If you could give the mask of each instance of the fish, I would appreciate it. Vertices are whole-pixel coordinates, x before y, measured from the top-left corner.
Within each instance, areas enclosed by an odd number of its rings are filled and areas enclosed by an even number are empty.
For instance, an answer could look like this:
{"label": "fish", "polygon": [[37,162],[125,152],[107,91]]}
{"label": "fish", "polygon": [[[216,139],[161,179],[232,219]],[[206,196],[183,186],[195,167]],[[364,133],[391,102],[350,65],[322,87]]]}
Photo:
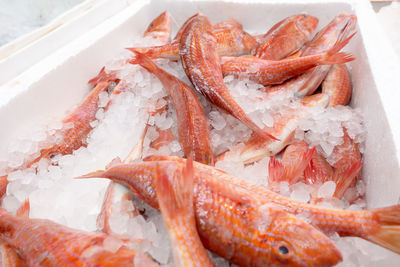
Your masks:
{"label": "fish", "polygon": [[335,172],[334,178],[332,180],[337,184],[334,196],[340,199],[343,197],[346,191],[356,180],[360,173],[362,165],[362,157],[357,143],[354,142],[348,134],[345,128],[343,128],[344,135],[343,136],[343,143],[339,145],[335,146],[332,152],[335,162],[333,165]]}
{"label": "fish", "polygon": [[301,105],[297,108],[291,109],[284,112],[279,112],[275,114],[272,114],[274,125],[268,129],[270,133],[280,139],[278,141],[272,140],[265,140],[254,134],[251,135],[248,141],[244,142],[244,144],[237,144],[232,149],[217,156],[216,161],[227,160],[237,157],[245,164],[249,164],[259,160],[266,156],[272,156],[278,153],[288,145],[290,144],[294,136],[294,132],[298,126],[301,119],[309,114],[316,108],[323,108],[327,106],[330,98],[325,94],[316,94],[311,96],[306,97],[301,101]]}
{"label": "fish", "polygon": [[109,84],[108,82],[99,82],[78,106],[70,113],[64,117],[61,121],[66,127],[56,131],[55,135],[59,135],[63,138],[61,142],[50,144],[49,147],[41,149],[39,156],[32,159],[26,163],[26,168],[30,168],[35,163],[44,158],[47,159],[51,159],[57,155],[65,155],[70,154],[75,150],[81,147],[87,147],[86,138],[93,128],[89,123],[96,119],[96,113],[98,110],[99,98],[99,94],[103,92],[107,92]]}
{"label": "fish", "polygon": [[265,86],[273,84],[279,84],[290,78],[297,76],[314,67],[321,65],[325,65],[340,64],[354,60],[355,58],[349,54],[343,52],[339,52],[350,40],[354,35],[354,34],[349,37],[336,43],[331,49],[324,53],[274,61],[261,59],[253,56],[233,57],[222,57],[221,62],[221,68],[224,76],[231,75],[238,77],[244,77],[261,84]]}
{"label": "fish", "polygon": [[350,74],[345,64],[336,64],[332,65],[326,77],[322,84],[322,92],[330,96],[329,106],[348,105],[352,94],[352,88]]}
{"label": "fish", "polygon": [[193,159],[190,155],[182,172],[183,173],[170,173],[161,171],[157,165],[156,167],[155,186],[159,207],[170,238],[172,245],[175,266],[197,266],[201,267],[214,266],[211,261],[201,241],[197,231],[194,211],[193,206],[193,182],[194,178],[193,169]]}
{"label": "fish", "polygon": [[313,154],[309,164],[304,171],[304,183],[309,184],[324,183],[328,181],[331,181],[334,174],[334,170],[332,166],[328,163],[324,156],[322,155],[317,151]]}
{"label": "fish", "polygon": [[[195,174],[200,178],[195,179],[195,183],[205,182],[209,179],[215,182],[215,187],[220,188],[229,188],[230,191],[234,188],[240,188],[241,194],[250,194],[253,198],[253,205],[257,206],[262,205],[270,205],[279,207],[289,213],[295,215],[299,215],[313,225],[327,234],[331,234],[336,232],[341,236],[354,236],[362,238],[394,252],[400,254],[400,205],[396,205],[368,210],[342,210],[302,203],[273,192],[262,186],[253,184],[243,179],[237,178],[213,167],[195,162],[194,163]],[[154,155],[143,159],[146,161],[157,161],[178,162],[185,163],[185,159],[170,156]],[[149,181],[142,180],[136,183],[146,182],[147,187],[139,186],[148,192],[153,192]],[[92,177],[101,176],[105,171],[91,173],[87,176]],[[195,209],[199,200],[195,198]],[[124,180],[126,177],[121,177],[120,181]],[[138,188],[131,183],[134,189]]]}
{"label": "fish", "polygon": [[221,70],[219,57],[216,50],[217,42],[212,30],[210,22],[205,16],[196,16],[191,20],[183,31],[180,43],[180,51],[181,61],[186,74],[196,90],[203,94],[209,101],[238,119],[259,135],[265,139],[277,139],[259,127],[247,116],[242,108],[235,101],[224,83]]}
{"label": "fish", "polygon": [[[240,266],[332,266],[342,260],[341,253],[327,236],[301,219],[284,212],[274,205],[270,205],[255,195],[250,185],[243,181],[211,166],[193,161],[194,187],[194,209],[198,233],[204,246],[208,249],[229,261]],[[180,175],[186,163],[185,159],[166,156],[165,160],[156,160],[158,156],[153,160],[117,165],[105,170],[101,170],[78,177],[80,179],[95,178],[106,178],[129,186],[135,195],[154,208],[159,209],[156,186],[157,170],[159,176],[165,175],[169,177]]]}
{"label": "fish", "polygon": [[299,50],[310,37],[313,32],[316,28],[319,20],[315,17],[305,14],[300,14],[296,15],[290,16],[280,21],[276,24],[264,35],[259,38],[257,44],[252,52],[252,55],[265,60],[280,60]]}
{"label": "fish", "polygon": [[177,115],[178,129],[178,138],[186,157],[193,153],[194,160],[207,164],[214,165],[213,155],[211,147],[211,143],[208,122],[203,108],[194,91],[186,84],[174,76],[161,69],[147,57],[139,52],[135,52],[135,58],[130,61],[131,64],[138,64],[147,70],[159,79],[170,96]]}
{"label": "fish", "polygon": [[[98,232],[86,232],[70,228],[59,224],[49,220],[41,219],[31,219],[25,216],[15,216],[0,208],[0,239],[13,247],[24,262],[23,266],[134,266],[134,261],[138,253],[129,248],[128,240],[118,239],[117,237]],[[112,251],[105,244],[109,239],[113,239],[121,244],[119,248]],[[149,257],[147,262],[153,262]]]}
{"label": "fish", "polygon": [[163,44],[166,44],[170,42],[171,34],[171,16],[169,12],[165,11],[162,13],[151,22],[146,30],[143,35],[145,37],[149,37],[154,39]]}
{"label": "fish", "polygon": [[24,262],[16,252],[14,248],[13,248],[5,242],[1,240],[0,243],[0,266],[9,267],[22,267],[24,266]]}
{"label": "fish", "polygon": [[[306,56],[313,55],[325,52],[332,48],[335,43],[348,37],[355,29],[357,22],[357,16],[350,14],[339,14],[326,26],[317,33],[312,40],[305,44],[302,49],[298,51],[298,56]],[[324,79],[330,68],[330,65],[321,65],[323,66],[318,66],[307,71],[301,75],[293,78],[279,85],[272,86],[267,90],[276,91],[283,90],[293,92],[296,96],[301,97],[313,94],[317,89]]]}
{"label": "fish", "polygon": [[282,154],[282,158],[279,162],[273,155],[269,161],[269,166],[268,185],[271,187],[275,183],[286,181],[290,185],[294,184],[300,181],[305,180],[303,174],[305,170],[309,164],[315,152],[315,148],[309,149],[308,145],[304,142],[295,142],[290,145],[286,147],[285,151]]}
{"label": "fish", "polygon": [[[233,24],[233,23],[229,21],[224,24],[220,23],[215,29],[213,27],[213,32],[217,40],[217,53],[221,56],[237,56],[250,53],[250,52],[256,44],[256,41],[253,36],[244,31],[241,27],[235,26],[229,26]],[[144,54],[149,57],[153,59],[158,58],[164,58],[172,60],[180,60],[179,50],[180,42],[179,38],[174,41],[168,44],[160,46],[146,47],[140,47],[128,48],[128,50],[133,51],[137,51]],[[192,18],[199,17],[194,15]],[[183,31],[184,27],[181,28]],[[178,33],[180,35],[182,34]]]}

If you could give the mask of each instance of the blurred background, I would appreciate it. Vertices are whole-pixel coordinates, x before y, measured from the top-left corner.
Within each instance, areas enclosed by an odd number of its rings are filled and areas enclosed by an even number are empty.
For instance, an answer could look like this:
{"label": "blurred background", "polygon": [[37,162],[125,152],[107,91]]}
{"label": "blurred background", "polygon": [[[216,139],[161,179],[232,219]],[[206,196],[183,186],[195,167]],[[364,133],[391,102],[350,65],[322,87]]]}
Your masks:
{"label": "blurred background", "polygon": [[[1,46],[15,39],[20,36],[29,32],[46,24],[56,17],[84,1],[85,0],[0,0],[0,46]],[[371,1],[373,7],[384,29],[391,40],[396,51],[400,58],[400,55],[400,24],[400,1],[378,1]]]}

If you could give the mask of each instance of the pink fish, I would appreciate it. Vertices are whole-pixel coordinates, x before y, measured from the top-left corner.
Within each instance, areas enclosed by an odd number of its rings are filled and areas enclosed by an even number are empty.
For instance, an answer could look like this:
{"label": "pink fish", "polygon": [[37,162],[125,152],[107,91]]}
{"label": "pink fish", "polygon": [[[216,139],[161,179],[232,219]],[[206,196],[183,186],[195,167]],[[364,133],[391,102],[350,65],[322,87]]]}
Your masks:
{"label": "pink fish", "polygon": [[252,53],[255,56],[267,60],[278,60],[282,59],[296,51],[299,50],[308,39],[317,26],[318,22],[318,18],[305,14],[301,14],[299,15],[293,15],[282,20],[276,24],[264,35],[258,39],[258,43]]}
{"label": "pink fish", "polygon": [[193,162],[192,157],[189,157],[184,168],[181,173],[169,173],[160,170],[158,166],[156,168],[155,186],[159,207],[165,223],[173,248],[174,261],[176,266],[194,266],[205,267],[213,265],[203,245],[197,232],[196,226],[195,215],[193,207],[193,189],[194,177]]}
{"label": "pink fish", "polygon": [[323,53],[295,58],[276,61],[265,60],[254,57],[247,56],[243,57],[223,57],[221,61],[222,67],[223,76],[234,75],[238,77],[244,77],[254,81],[263,85],[279,84],[290,78],[297,76],[314,67],[322,65],[340,64],[354,60],[354,57],[346,53],[339,52],[349,41],[354,36],[352,35],[345,40],[337,42],[329,51]]}

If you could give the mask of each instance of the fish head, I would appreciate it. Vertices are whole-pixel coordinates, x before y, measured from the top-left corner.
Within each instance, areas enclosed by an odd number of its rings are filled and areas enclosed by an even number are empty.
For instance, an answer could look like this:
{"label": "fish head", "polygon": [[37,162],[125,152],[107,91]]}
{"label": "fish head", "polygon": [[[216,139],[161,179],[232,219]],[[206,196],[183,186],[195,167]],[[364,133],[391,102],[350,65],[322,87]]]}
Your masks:
{"label": "fish head", "polygon": [[171,28],[171,17],[169,13],[169,12],[166,11],[162,13],[150,23],[144,34],[144,36],[153,32],[170,32]]}
{"label": "fish head", "polygon": [[262,213],[265,217],[267,222],[258,227],[260,234],[259,238],[265,242],[267,242],[271,252],[269,259],[256,259],[258,264],[262,264],[270,266],[333,266],[342,260],[342,256],[339,250],[329,238],[321,232],[303,220],[271,205],[266,205],[267,207],[263,209]]}
{"label": "fish head", "polygon": [[256,46],[257,42],[255,38],[251,35],[248,33],[244,31],[242,31],[242,41],[243,47],[245,51],[250,51]]}
{"label": "fish head", "polygon": [[310,15],[304,14],[299,14],[301,15],[297,15],[295,18],[296,25],[299,30],[300,28],[302,32],[306,33],[306,36],[310,35],[316,28],[318,24],[319,20],[315,17]]}
{"label": "fish head", "polygon": [[328,25],[337,30],[338,34],[343,33],[344,33],[345,37],[347,37],[351,32],[355,30],[357,22],[357,16],[352,14],[349,14],[344,13],[337,15],[329,25]]}

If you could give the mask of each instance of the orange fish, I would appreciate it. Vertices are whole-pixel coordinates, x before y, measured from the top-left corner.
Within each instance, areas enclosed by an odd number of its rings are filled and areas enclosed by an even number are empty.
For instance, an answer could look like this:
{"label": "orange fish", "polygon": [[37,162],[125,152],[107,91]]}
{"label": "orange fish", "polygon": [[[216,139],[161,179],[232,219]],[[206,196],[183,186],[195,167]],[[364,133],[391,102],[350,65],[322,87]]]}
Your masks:
{"label": "orange fish", "polygon": [[[0,238],[16,249],[18,254],[24,262],[24,266],[134,266],[133,262],[137,253],[129,248],[127,241],[102,233],[90,233],[73,229],[67,227],[53,222],[49,220],[37,219],[30,219],[25,217],[12,215],[0,208]],[[115,251],[111,251],[103,244],[110,238],[119,240],[122,246]]]}
{"label": "orange fish", "polygon": [[334,174],[334,170],[332,167],[322,155],[316,151],[310,161],[310,163],[304,171],[304,182],[308,184],[323,183],[332,180],[332,178]]}
{"label": "orange fish", "polygon": [[195,214],[193,207],[193,183],[194,178],[193,169],[193,161],[191,156],[186,162],[186,165],[181,174],[177,173],[170,174],[163,172],[156,166],[155,186],[159,207],[172,243],[174,260],[176,266],[194,266],[205,267],[213,265],[201,241],[196,228]]}
{"label": "orange fish", "polygon": [[[355,15],[344,14],[340,14],[333,19],[328,25],[318,32],[310,42],[308,42],[298,54],[300,56],[308,56],[326,52],[330,49],[340,40],[344,40],[356,28],[357,18]],[[276,91],[283,90],[292,92],[301,97],[312,94],[319,86],[325,77],[331,67],[323,64],[322,66],[318,66],[307,71],[303,74],[287,81],[282,84],[270,87],[269,90]]]}
{"label": "orange fish", "polygon": [[52,144],[47,148],[42,149],[39,156],[29,161],[26,165],[27,169],[42,158],[50,159],[57,155],[63,155],[70,154],[75,150],[81,147],[87,147],[86,138],[93,128],[89,123],[96,119],[95,115],[98,110],[99,98],[99,94],[102,92],[107,92],[109,83],[107,82],[99,82],[96,86],[81,103],[81,104],[63,119],[62,122],[65,125],[71,124],[71,127],[64,129],[57,130],[56,133],[62,136],[62,141],[58,143]]}
{"label": "orange fish", "polygon": [[[238,153],[240,160],[247,164],[254,162],[266,156],[271,156],[278,153],[292,141],[295,131],[301,119],[312,111],[316,107],[326,107],[329,100],[328,96],[324,94],[318,94],[310,96],[303,99],[299,108],[289,110],[283,113],[279,112],[273,115],[274,125],[267,130],[280,140],[265,140],[254,134],[249,139],[244,145],[239,144],[232,150],[234,151],[239,150]],[[229,151],[218,156],[216,161],[225,160],[237,155]]]}
{"label": "orange fish", "polygon": [[304,14],[294,15],[282,20],[273,26],[266,34],[259,38],[258,42],[252,54],[257,57],[267,60],[280,60],[295,52],[300,49],[307,40],[318,25],[318,18]]}
{"label": "orange fish", "polygon": [[[229,26],[235,24],[229,21],[224,24],[217,24],[217,28],[213,28],[213,32],[216,38],[217,42],[217,47],[216,47],[218,55],[223,56],[237,56],[250,53],[251,49],[255,46],[256,42],[254,38],[240,27],[238,26]],[[169,44],[160,46],[146,47],[132,48],[128,48],[128,50],[132,51],[134,50],[142,53],[151,58],[166,58],[172,60],[177,60],[180,58],[179,53],[179,47],[180,39],[176,39],[176,40]],[[194,18],[199,16],[199,15],[191,17]],[[184,30],[184,27],[180,29]],[[180,35],[182,33],[177,33]]]}
{"label": "orange fish", "polygon": [[195,16],[188,24],[182,34],[180,45],[180,54],[184,70],[195,88],[210,100],[214,104],[234,116],[245,124],[259,135],[265,139],[275,139],[274,137],[256,125],[245,113],[242,109],[235,101],[231,95],[223,80],[219,59],[216,49],[217,42],[213,33],[211,25],[208,19],[203,16]]}
{"label": "orange fish", "polygon": [[146,30],[143,36],[146,37],[150,37],[164,44],[168,43],[170,41],[171,29],[171,17],[168,11],[165,11],[162,13],[152,21]]}
{"label": "orange fish", "polygon": [[221,61],[222,65],[222,71],[224,76],[231,75],[248,78],[263,85],[278,84],[283,82],[288,79],[301,74],[314,67],[321,65],[340,64],[354,60],[354,57],[346,53],[339,52],[349,41],[354,36],[352,35],[348,38],[339,42],[327,52],[319,54],[295,58],[276,61],[265,60],[250,56],[238,57],[223,57]]}
{"label": "orange fish", "polygon": [[282,155],[282,159],[280,163],[273,155],[269,161],[269,174],[268,179],[270,188],[275,183],[285,181],[289,183],[289,185],[294,184],[302,180],[304,171],[307,167],[313,156],[315,152],[315,148],[309,149],[307,144],[304,142],[295,142],[287,147]]}
{"label": "orange fish", "polygon": [[[195,179],[195,183],[205,183],[212,180],[216,188],[228,188],[231,192],[239,186],[241,194],[249,194],[253,197],[254,205],[275,205],[292,214],[296,215],[300,215],[307,218],[311,224],[317,227],[326,233],[331,233],[336,232],[342,236],[356,236],[362,238],[400,254],[400,205],[397,205],[369,210],[362,210],[358,211],[334,209],[297,202],[267,189],[263,186],[258,186],[251,183],[228,174],[213,167],[194,162],[195,176],[200,178]],[[129,176],[135,175],[124,171],[122,176],[118,176],[119,182],[129,182],[134,189],[143,184],[151,185],[144,177],[140,177],[141,181],[133,181],[138,179]],[[168,156],[151,156],[144,160],[165,160],[169,164],[174,161],[184,163],[186,159]],[[147,187],[136,192],[144,193],[147,196],[153,192],[151,188]],[[90,177],[102,176],[103,170],[97,173],[91,174]],[[203,199],[195,197],[195,209],[197,209],[198,202]],[[116,175],[110,179],[117,179]],[[206,186],[200,188],[210,188]],[[148,202],[152,198],[147,198]],[[140,171],[146,171],[144,168]]]}
{"label": "orange fish", "polygon": [[[341,254],[329,238],[310,225],[299,219],[264,201],[269,193],[261,198],[253,192],[251,184],[205,164],[194,162],[194,204],[194,209],[198,232],[205,247],[231,262],[241,266],[331,266],[342,260]],[[103,177],[130,186],[135,195],[153,207],[159,208],[156,192],[157,169],[159,176],[180,177],[187,160],[167,156],[165,161],[148,161],[137,163],[116,165],[104,171],[98,171],[85,175],[79,178]],[[157,159],[162,157],[153,156]]]}
{"label": "orange fish", "polygon": [[212,154],[210,137],[207,120],[202,106],[193,90],[183,82],[174,76],[157,67],[149,58],[139,52],[135,52],[135,58],[130,62],[133,64],[138,64],[156,76],[160,80],[170,96],[177,114],[178,128],[178,134],[179,140],[187,157],[193,153],[194,160],[207,164],[213,164],[213,154]]}
{"label": "orange fish", "polygon": [[0,266],[7,267],[23,267],[24,263],[20,257],[16,252],[14,248],[13,248],[5,242],[4,241],[0,241]]}
{"label": "orange fish", "polygon": [[350,75],[348,70],[345,64],[336,64],[331,67],[322,85],[322,92],[330,96],[329,106],[343,105],[347,105],[349,103],[352,93],[352,89]]}

